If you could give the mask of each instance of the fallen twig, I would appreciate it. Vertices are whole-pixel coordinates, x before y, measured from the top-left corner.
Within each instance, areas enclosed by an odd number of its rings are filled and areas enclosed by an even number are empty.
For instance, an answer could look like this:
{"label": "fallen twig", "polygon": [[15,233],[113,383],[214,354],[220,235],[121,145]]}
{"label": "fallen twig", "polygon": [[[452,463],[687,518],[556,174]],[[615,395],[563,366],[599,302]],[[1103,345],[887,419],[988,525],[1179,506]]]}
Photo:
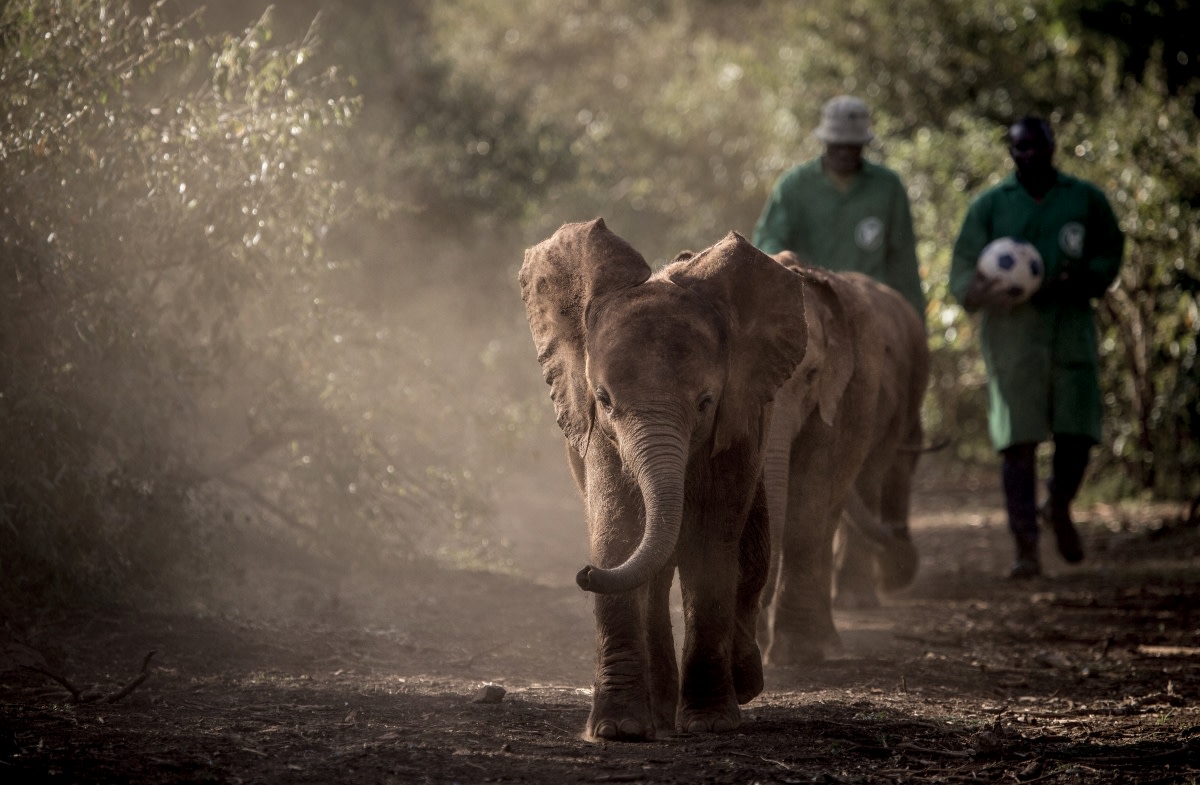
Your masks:
{"label": "fallen twig", "polygon": [[114,703],[126,697],[130,694],[148,678],[149,674],[148,668],[150,661],[157,652],[157,650],[151,650],[144,658],[140,673],[123,688],[106,699],[107,703]]}
{"label": "fallen twig", "polygon": [[71,694],[72,702],[79,703],[85,702],[81,693],[75,686],[64,677],[38,666],[25,665],[23,664],[21,668],[44,676],[54,681],[64,688]]}
{"label": "fallen twig", "polygon": [[71,696],[71,702],[81,705],[98,701],[102,699],[109,703],[114,703],[126,697],[130,694],[147,679],[150,674],[148,667],[151,659],[158,651],[152,650],[144,657],[140,673],[118,691],[106,696],[102,693],[91,693],[85,694],[71,683],[66,677],[40,666],[22,665],[22,669],[37,673],[46,677],[57,683],[69,692]]}
{"label": "fallen twig", "polygon": [[764,756],[760,756],[761,760],[768,763],[775,765],[786,771],[791,771],[792,767],[786,763],[782,761],[769,758]]}
{"label": "fallen twig", "polygon": [[939,755],[956,758],[968,758],[973,757],[976,753],[974,749],[962,750],[950,750],[927,747],[906,742],[894,745],[888,749],[895,750],[909,751],[924,754]]}

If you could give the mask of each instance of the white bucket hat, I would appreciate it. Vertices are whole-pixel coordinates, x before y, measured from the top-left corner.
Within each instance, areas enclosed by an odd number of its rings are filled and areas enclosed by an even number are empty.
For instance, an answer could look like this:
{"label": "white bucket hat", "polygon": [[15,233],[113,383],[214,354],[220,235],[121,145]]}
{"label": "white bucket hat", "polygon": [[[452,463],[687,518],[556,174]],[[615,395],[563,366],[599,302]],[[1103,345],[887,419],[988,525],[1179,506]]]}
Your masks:
{"label": "white bucket hat", "polygon": [[840,144],[865,145],[875,138],[870,128],[870,112],[865,102],[853,96],[838,96],[828,101],[822,109],[821,120],[814,133],[819,140],[827,144]]}

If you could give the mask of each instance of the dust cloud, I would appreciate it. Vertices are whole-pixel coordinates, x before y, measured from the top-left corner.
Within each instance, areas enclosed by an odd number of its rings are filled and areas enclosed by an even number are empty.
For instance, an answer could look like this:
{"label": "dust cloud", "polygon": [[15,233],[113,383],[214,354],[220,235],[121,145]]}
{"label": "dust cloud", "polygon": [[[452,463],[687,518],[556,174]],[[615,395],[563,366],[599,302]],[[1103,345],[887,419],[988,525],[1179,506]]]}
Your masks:
{"label": "dust cloud", "polygon": [[[582,505],[565,464],[562,440],[536,357],[516,279],[524,248],[541,239],[524,236],[515,224],[464,221],[459,207],[398,181],[387,188],[405,206],[396,216],[331,227],[325,257],[346,270],[322,296],[325,307],[354,328],[331,337],[317,330],[312,341],[294,347],[313,367],[330,368],[330,393],[345,404],[298,417],[295,428],[359,433],[358,442],[339,457],[328,455],[320,472],[309,472],[313,485],[302,489],[262,463],[323,460],[318,448],[301,444],[296,455],[273,453],[236,474],[239,483],[252,486],[268,478],[270,489],[246,496],[212,545],[217,554],[211,597],[191,595],[193,605],[223,612],[303,617],[319,609],[338,609],[353,618],[354,588],[368,575],[415,573],[433,563],[443,568],[499,571],[549,585],[574,587],[572,577],[588,557]],[[254,440],[245,412],[272,405],[261,398],[286,380],[257,369],[250,377],[221,380],[230,392],[188,438],[198,439],[209,456],[237,454]],[[379,484],[379,478],[356,476],[353,460],[388,464],[388,473],[408,489],[370,520],[358,521],[346,506],[346,490]],[[277,41],[298,40],[322,13],[325,29],[354,30],[344,19],[331,19],[329,2],[306,0],[272,7],[271,25]],[[384,129],[393,121],[387,114],[409,110],[386,73],[355,74],[364,92],[361,124]],[[271,5],[264,0],[211,0],[199,20],[212,35],[239,31],[262,17]],[[371,547],[373,537],[393,550],[374,565],[341,545]],[[180,19],[194,10],[192,4],[168,1],[167,9]],[[343,173],[351,182],[370,180],[375,173],[351,168]],[[346,41],[324,40],[326,53],[350,46]],[[330,535],[314,541],[307,529],[329,528]]]}

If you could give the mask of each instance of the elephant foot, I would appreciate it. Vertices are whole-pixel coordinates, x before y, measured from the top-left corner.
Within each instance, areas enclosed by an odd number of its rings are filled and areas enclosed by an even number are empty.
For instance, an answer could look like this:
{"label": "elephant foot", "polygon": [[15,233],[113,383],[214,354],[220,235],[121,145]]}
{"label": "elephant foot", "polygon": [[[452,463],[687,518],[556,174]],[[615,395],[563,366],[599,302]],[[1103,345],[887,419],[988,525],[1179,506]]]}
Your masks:
{"label": "elephant foot", "polygon": [[740,710],[735,705],[718,709],[681,709],[679,717],[678,726],[680,731],[692,734],[729,732],[739,727],[741,720]]}
{"label": "elephant foot", "polygon": [[761,651],[756,643],[752,642],[747,646],[739,646],[735,652],[732,669],[733,683],[738,704],[745,704],[763,692],[764,685],[763,662]]}
{"label": "elephant foot", "polygon": [[842,652],[842,642],[835,630],[823,636],[819,635],[801,636],[781,635],[777,630],[765,658],[766,663],[771,666],[785,668],[810,666],[822,663],[827,659],[835,657]]}
{"label": "elephant foot", "polygon": [[905,539],[899,541],[897,545],[878,558],[881,585],[885,591],[895,591],[906,587],[912,583],[918,571],[919,565],[919,556],[917,550],[910,540]]}
{"label": "elephant foot", "polygon": [[589,717],[587,736],[590,740],[621,741],[647,741],[655,739],[655,729],[653,725],[647,725],[635,719],[627,718],[623,720],[607,719],[596,721]]}
{"label": "elephant foot", "polygon": [[645,741],[654,739],[656,734],[656,725],[645,695],[625,696],[597,690],[584,735],[591,740],[632,741]]}

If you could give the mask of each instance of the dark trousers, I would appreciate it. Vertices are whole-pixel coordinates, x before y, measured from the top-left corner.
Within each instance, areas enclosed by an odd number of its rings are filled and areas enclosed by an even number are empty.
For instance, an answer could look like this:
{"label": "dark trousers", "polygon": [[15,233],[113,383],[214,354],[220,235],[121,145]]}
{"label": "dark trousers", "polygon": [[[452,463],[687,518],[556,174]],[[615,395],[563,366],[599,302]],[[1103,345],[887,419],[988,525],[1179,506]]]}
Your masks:
{"label": "dark trousers", "polygon": [[[1021,443],[1002,450],[1002,480],[1009,526],[1020,552],[1035,548],[1038,540],[1036,456],[1036,443]],[[1080,486],[1087,466],[1092,439],[1082,436],[1057,433],[1054,438],[1054,452],[1052,462],[1052,473],[1047,484],[1051,509],[1065,515]]]}

